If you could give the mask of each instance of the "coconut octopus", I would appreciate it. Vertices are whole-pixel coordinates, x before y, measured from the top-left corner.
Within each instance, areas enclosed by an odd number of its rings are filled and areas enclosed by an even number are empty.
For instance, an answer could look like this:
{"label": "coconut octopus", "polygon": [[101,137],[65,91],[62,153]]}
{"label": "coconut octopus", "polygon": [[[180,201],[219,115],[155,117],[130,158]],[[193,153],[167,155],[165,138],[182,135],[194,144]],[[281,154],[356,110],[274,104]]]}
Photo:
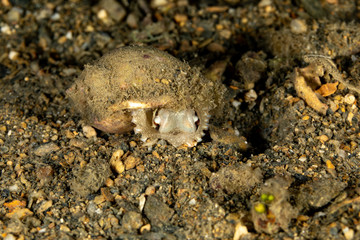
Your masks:
{"label": "coconut octopus", "polygon": [[82,73],[67,92],[75,107],[89,124],[100,130],[110,133],[122,133],[133,130],[142,135],[141,140],[150,145],[154,143],[159,139],[163,139],[176,147],[183,145],[191,147],[201,141],[204,134],[204,130],[208,129],[208,124],[210,117],[214,110],[222,104],[223,100],[224,86],[219,82],[205,78],[198,68],[194,68],[163,51],[150,47],[128,46],[111,51],[93,63],[86,65]]}

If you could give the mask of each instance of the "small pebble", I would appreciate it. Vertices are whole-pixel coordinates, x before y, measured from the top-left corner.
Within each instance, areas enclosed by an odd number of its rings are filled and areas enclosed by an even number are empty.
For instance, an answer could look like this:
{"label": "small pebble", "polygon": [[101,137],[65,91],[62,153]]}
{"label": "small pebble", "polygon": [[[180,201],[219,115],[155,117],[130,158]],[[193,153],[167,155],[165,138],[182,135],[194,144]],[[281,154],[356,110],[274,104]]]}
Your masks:
{"label": "small pebble", "polygon": [[344,98],[344,102],[349,105],[352,105],[355,101],[356,100],[354,95],[352,94],[347,94]]}
{"label": "small pebble", "polygon": [[53,176],[54,172],[53,168],[51,166],[47,165],[48,166],[43,166],[38,168],[36,172],[36,175],[39,180],[45,180],[51,178]]}
{"label": "small pebble", "polygon": [[69,142],[69,146],[72,146],[82,149],[86,147],[86,143],[83,141],[79,139],[71,139]]}
{"label": "small pebble", "polygon": [[146,196],[145,194],[141,194],[139,198],[139,208],[140,212],[142,212],[144,208],[146,200]]}
{"label": "small pebble", "polygon": [[38,156],[42,157],[52,152],[55,152],[59,150],[60,148],[54,143],[46,143],[48,144],[44,144],[40,146],[34,150],[34,154]]}
{"label": "small pebble", "polygon": [[124,214],[124,215],[121,222],[123,227],[128,231],[133,231],[139,229],[143,224],[143,222],[141,214],[133,211],[129,211]]}
{"label": "small pebble", "polygon": [[254,102],[257,98],[257,94],[255,90],[251,89],[246,93],[245,92],[244,100],[245,98],[245,102]]}
{"label": "small pebble", "polygon": [[19,189],[18,185],[16,184],[9,186],[9,191],[12,192],[17,192]]}
{"label": "small pebble", "polygon": [[233,240],[239,240],[243,237],[248,234],[248,230],[246,226],[244,226],[240,221],[235,227],[235,231],[234,235]]}
{"label": "small pebble", "polygon": [[345,226],[342,230],[345,238],[346,240],[350,240],[354,238],[354,230],[350,228],[346,227]]}
{"label": "small pebble", "polygon": [[236,100],[235,100],[231,102],[233,103],[232,104],[236,109],[239,108],[239,107],[241,104],[242,103]]}
{"label": "small pebble", "polygon": [[[114,0],[101,0],[99,4],[99,6],[104,10],[101,10],[100,17],[99,15],[97,16],[101,19],[107,18],[109,16],[114,20],[117,22],[121,21],[126,15],[126,11],[120,3]],[[104,13],[102,11],[105,10],[107,14],[103,16]]]}
{"label": "small pebble", "polygon": [[2,26],[1,27],[1,32],[5,34],[10,35],[12,34],[12,32],[9,26],[5,24]]}
{"label": "small pebble", "polygon": [[107,201],[111,202],[115,200],[114,196],[112,195],[109,189],[110,188],[101,188],[101,192],[105,199]]}
{"label": "small pebble", "polygon": [[122,155],[123,157],[124,151],[120,149],[118,150],[117,150],[113,153],[111,158],[110,160],[110,164],[113,169],[119,174],[120,174],[125,171],[125,166],[121,159]]}
{"label": "small pebble", "polygon": [[104,21],[105,20],[108,18],[108,15],[105,9],[101,9],[97,14],[97,17],[100,19]]}
{"label": "small pebble", "polygon": [[73,139],[75,136],[75,134],[69,130],[66,130],[65,133],[66,138],[71,139]]}
{"label": "small pebble", "polygon": [[10,51],[8,56],[10,60],[15,60],[19,57],[19,53],[16,51],[12,50]]}
{"label": "small pebble", "polygon": [[3,239],[6,240],[16,240],[16,237],[15,236],[11,234],[7,234]]}
{"label": "small pebble", "polygon": [[49,201],[43,201],[40,206],[37,210],[37,212],[38,214],[43,212],[47,210],[51,207],[52,207],[53,203],[52,200],[47,200]]}
{"label": "small pebble", "polygon": [[88,204],[87,209],[87,213],[91,216],[93,216],[98,215],[102,213],[102,210],[98,208],[94,201],[90,201]]}
{"label": "small pebble", "polygon": [[134,156],[130,156],[126,158],[124,162],[125,166],[125,169],[128,170],[134,168],[140,161],[140,159],[138,158],[132,157]]}
{"label": "small pebble", "polygon": [[222,38],[229,39],[230,39],[231,35],[232,37],[232,32],[230,30],[226,29],[222,30],[219,32],[219,34]]}
{"label": "small pebble", "polygon": [[65,225],[61,224],[63,225],[60,225],[60,231],[69,232],[70,232],[70,228]]}
{"label": "small pebble", "polygon": [[23,10],[22,9],[17,7],[13,7],[7,14],[7,21],[10,23],[17,23],[19,20],[23,12]]}
{"label": "small pebble", "polygon": [[146,232],[150,232],[151,228],[151,225],[149,224],[147,224],[143,226],[140,228],[140,233],[142,234]]}
{"label": "small pebble", "polygon": [[189,201],[189,205],[193,205],[192,206],[196,204],[197,203],[196,199],[192,198],[194,199],[192,199]]}
{"label": "small pebble", "polygon": [[93,127],[86,125],[87,126],[83,126],[82,130],[84,135],[88,138],[96,137],[97,135],[96,131]]}
{"label": "small pebble", "polygon": [[261,0],[258,5],[260,7],[264,7],[269,6],[273,3],[272,2],[271,0]]}
{"label": "small pebble", "polygon": [[155,187],[151,185],[152,186],[147,187],[145,191],[145,195],[151,195],[155,193],[156,192],[156,188]]}
{"label": "small pebble", "polygon": [[298,160],[302,162],[305,162],[307,159],[306,155],[301,155],[303,156],[300,156]]}
{"label": "small pebble", "polygon": [[130,13],[127,17],[126,22],[128,26],[134,29],[138,28],[138,20],[135,14],[134,13]]}
{"label": "small pebble", "polygon": [[167,0],[152,0],[151,3],[151,7],[153,8],[157,8],[165,5],[168,4],[169,1]]}
{"label": "small pebble", "polygon": [[147,197],[147,200],[144,208],[144,212],[146,216],[150,221],[152,225],[159,226],[163,225],[164,224],[168,224],[169,220],[170,220],[174,213],[174,210],[164,203],[160,198],[153,195],[151,195]]}
{"label": "small pebble", "polygon": [[60,20],[61,18],[60,14],[59,13],[55,13],[51,16],[51,20],[56,21]]}
{"label": "small pebble", "polygon": [[135,141],[130,141],[129,146],[130,144],[130,147],[134,148],[135,146],[136,148],[137,144]]}
{"label": "small pebble", "polygon": [[305,21],[300,19],[293,19],[290,24],[291,32],[295,33],[296,34],[301,34],[306,32],[307,30],[307,26]]}
{"label": "small pebble", "polygon": [[105,197],[103,195],[99,195],[94,198],[94,202],[97,206],[98,205],[106,201]]}
{"label": "small pebble", "polygon": [[0,132],[6,132],[7,128],[5,125],[0,125]]}
{"label": "small pebble", "polygon": [[68,31],[65,36],[67,39],[71,40],[73,37],[72,32],[70,31]]}

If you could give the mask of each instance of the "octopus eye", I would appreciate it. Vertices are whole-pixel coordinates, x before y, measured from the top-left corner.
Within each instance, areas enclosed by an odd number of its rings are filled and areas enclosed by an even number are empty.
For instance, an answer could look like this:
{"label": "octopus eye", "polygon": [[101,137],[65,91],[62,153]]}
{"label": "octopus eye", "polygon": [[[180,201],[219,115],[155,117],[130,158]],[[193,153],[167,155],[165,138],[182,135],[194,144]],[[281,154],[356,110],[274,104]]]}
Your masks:
{"label": "octopus eye", "polygon": [[152,124],[155,129],[158,130],[159,130],[160,124],[161,124],[161,120],[160,116],[156,115],[153,120],[153,124]]}
{"label": "octopus eye", "polygon": [[196,125],[198,127],[200,123],[200,120],[198,116],[196,110],[195,113],[192,117],[192,120]]}

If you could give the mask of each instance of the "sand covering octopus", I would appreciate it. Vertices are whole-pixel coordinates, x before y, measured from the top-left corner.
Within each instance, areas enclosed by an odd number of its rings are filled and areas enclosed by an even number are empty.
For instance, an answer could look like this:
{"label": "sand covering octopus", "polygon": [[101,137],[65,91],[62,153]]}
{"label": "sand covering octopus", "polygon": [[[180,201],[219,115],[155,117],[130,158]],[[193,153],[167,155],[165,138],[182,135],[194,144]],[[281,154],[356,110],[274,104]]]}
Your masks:
{"label": "sand covering octopus", "polygon": [[100,130],[110,133],[123,133],[132,130],[136,133],[140,133],[143,141],[153,145],[158,139],[163,139],[175,146],[185,145],[191,147],[200,142],[208,125],[211,114],[223,101],[224,86],[219,82],[205,78],[198,68],[191,67],[185,62],[181,61],[165,52],[151,47],[129,46],[113,50],[91,64],[86,65],[82,73],[75,82],[66,92],[76,108],[89,124]]}

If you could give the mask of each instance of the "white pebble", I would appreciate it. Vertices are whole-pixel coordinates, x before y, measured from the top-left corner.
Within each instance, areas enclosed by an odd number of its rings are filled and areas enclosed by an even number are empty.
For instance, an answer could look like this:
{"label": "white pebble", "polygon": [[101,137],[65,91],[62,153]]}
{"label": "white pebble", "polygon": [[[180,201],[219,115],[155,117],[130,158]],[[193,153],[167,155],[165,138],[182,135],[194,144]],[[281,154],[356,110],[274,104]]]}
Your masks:
{"label": "white pebble", "polygon": [[151,2],[151,6],[154,8],[160,7],[165,5],[168,4],[168,0],[152,0]]}
{"label": "white pebble", "polygon": [[239,240],[243,237],[248,234],[248,230],[246,226],[245,226],[240,222],[238,223],[237,223],[235,227],[235,231],[234,235],[233,240]]}
{"label": "white pebble", "polygon": [[83,130],[84,135],[88,138],[96,137],[97,134],[94,128],[90,126],[86,125],[87,126],[83,126],[82,130]]}
{"label": "white pebble", "polygon": [[240,134],[239,130],[235,128],[234,130],[234,134],[237,136],[240,136]]}
{"label": "white pebble", "polygon": [[108,18],[108,15],[105,9],[101,9],[97,14],[97,17],[102,20],[104,20]]}
{"label": "white pebble", "polygon": [[19,189],[18,185],[14,184],[14,185],[9,186],[9,191],[12,192],[17,192]]}
{"label": "white pebble", "polygon": [[301,155],[303,156],[300,156],[298,160],[302,162],[305,162],[307,159],[305,155]]}
{"label": "white pebble", "polygon": [[296,33],[294,34],[298,34],[305,33],[307,30],[307,26],[305,21],[300,19],[296,19],[292,20],[290,24],[291,32]]}
{"label": "white pebble", "polygon": [[242,103],[236,100],[234,100],[233,102],[232,100],[232,105],[237,109],[241,104]]}
{"label": "white pebble", "polygon": [[272,2],[271,0],[261,0],[258,5],[260,7],[264,7],[269,6],[273,3]]}
{"label": "white pebble", "polygon": [[246,102],[254,102],[257,98],[257,94],[255,90],[251,89],[246,93],[245,94],[244,98]]}
{"label": "white pebble", "polygon": [[1,32],[8,35],[11,35],[12,32],[9,26],[8,25],[5,25],[1,26]]}
{"label": "white pebble", "polygon": [[355,101],[356,100],[354,95],[352,94],[347,94],[344,98],[344,102],[349,105],[353,104]]}
{"label": "white pebble", "polygon": [[12,50],[10,51],[8,56],[10,60],[16,60],[19,55],[20,54],[16,51]]}
{"label": "white pebble", "polygon": [[66,34],[66,38],[70,40],[73,38],[72,32],[70,31],[69,30]]}
{"label": "white pebble", "polygon": [[196,203],[196,199],[192,198],[194,199],[192,199],[189,201],[189,205],[195,205]]}
{"label": "white pebble", "polygon": [[5,238],[4,236],[4,240],[16,240],[15,236],[11,234],[7,234]]}
{"label": "white pebble", "polygon": [[55,21],[60,20],[60,16],[61,17],[59,13],[55,13],[51,16],[51,20]]}
{"label": "white pebble", "polygon": [[139,198],[139,208],[140,212],[142,212],[144,208],[146,200],[146,198],[145,194],[141,194]]}
{"label": "white pebble", "polygon": [[350,240],[354,238],[354,230],[350,228],[346,227],[342,229],[344,235],[346,240]]}

